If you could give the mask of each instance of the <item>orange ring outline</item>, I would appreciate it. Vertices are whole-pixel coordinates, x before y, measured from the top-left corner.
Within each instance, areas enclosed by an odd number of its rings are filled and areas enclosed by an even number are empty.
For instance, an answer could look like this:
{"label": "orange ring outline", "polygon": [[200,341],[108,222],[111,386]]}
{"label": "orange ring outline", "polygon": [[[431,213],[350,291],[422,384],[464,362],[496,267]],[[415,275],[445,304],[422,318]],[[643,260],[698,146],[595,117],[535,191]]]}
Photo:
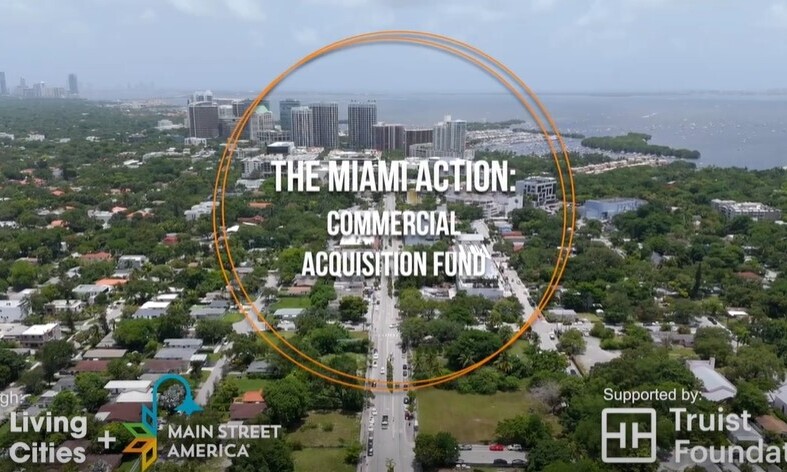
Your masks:
{"label": "orange ring outline", "polygon": [[[472,366],[466,368],[461,371],[454,372],[453,374],[448,374],[442,377],[446,378],[450,377],[454,378],[467,372],[479,367],[487,362],[492,358],[499,354],[499,352],[496,352],[488,357],[487,359],[483,360],[478,363],[480,365]],[[431,380],[429,379],[421,379],[423,380],[413,382],[409,381],[398,382],[394,381],[386,381],[387,383],[392,384],[400,383],[407,384],[423,382],[428,382]],[[327,369],[345,376],[356,378],[360,380],[362,378],[349,375],[343,372],[333,370],[329,368],[327,368]],[[501,352],[507,348],[511,343],[512,342],[514,342],[516,338],[520,337],[522,335],[519,335],[515,338],[511,338],[514,340],[508,343],[499,350]],[[256,307],[253,307],[254,311],[257,312],[258,316],[264,322],[269,325],[265,319],[261,317],[261,316],[257,310]],[[532,321],[530,321],[524,328],[519,331],[523,332]],[[277,333],[276,335],[285,342],[285,344],[289,345],[286,340],[282,339]],[[548,141],[550,147],[553,151],[554,153],[554,149],[552,146],[550,141]],[[538,119],[537,115],[533,114],[534,115],[534,119],[538,120]],[[565,240],[565,236],[564,236],[562,241],[561,242],[561,246]],[[312,361],[317,364],[321,364],[318,362],[313,360],[313,359],[309,359],[312,360]],[[246,295],[248,301],[251,301],[248,296],[248,294],[244,294]],[[227,174],[225,172],[225,186],[226,184],[226,178]],[[493,74],[495,74],[494,73],[488,70],[488,68],[487,67],[487,71]],[[561,171],[559,167],[558,171],[560,175]],[[288,356],[286,356],[286,357],[292,361],[292,359]],[[309,369],[305,369],[311,372],[314,372]],[[528,107],[529,111],[533,110]],[[560,189],[564,189],[563,185]],[[564,213],[564,221],[566,217]],[[237,274],[236,276],[236,280],[238,280]],[[266,342],[270,343],[266,338]],[[334,380],[336,379],[330,378],[330,380]],[[231,254],[229,254],[230,259],[231,258]],[[553,287],[552,292],[554,292],[554,288]],[[364,380],[370,380],[365,378],[364,378]],[[369,41],[362,41],[365,42],[371,42]],[[573,218],[573,212],[572,214],[572,220]],[[554,273],[553,275],[553,280],[554,278]],[[275,332],[276,331],[272,329],[272,331],[274,331]],[[304,355],[304,357],[309,357]],[[524,105],[527,107],[527,104]],[[233,296],[235,299],[234,295],[234,291]],[[264,99],[264,95],[263,93],[263,97]],[[573,207],[572,205],[572,209],[573,211]],[[236,301],[237,303],[237,299],[236,297]],[[245,289],[244,292],[245,293]]]}
{"label": "orange ring outline", "polygon": [[[462,373],[473,370],[481,365],[485,364],[489,360],[499,354],[499,352],[498,352],[491,355],[486,359],[479,362],[477,366],[471,366],[460,371],[455,372],[452,374],[448,374],[442,377],[451,377],[453,378],[459,376],[457,375],[462,375]],[[401,383],[406,384],[422,382],[428,382],[431,380],[429,379],[422,379],[422,380],[414,382],[404,381],[400,382],[392,381],[386,381],[387,383],[392,384]],[[514,337],[512,341],[508,343],[500,349],[500,353],[501,352],[505,349],[514,341],[519,337],[522,335],[518,333],[518,336]],[[524,332],[524,331],[531,322],[532,324],[532,319],[524,328],[520,330],[520,332]],[[258,318],[259,316],[262,320],[262,321],[268,324],[266,319],[265,321],[258,312]],[[333,371],[339,373],[346,376],[351,376],[343,372],[335,371]],[[554,154],[554,149],[552,146],[550,141],[548,141],[549,144]],[[537,115],[533,114],[534,120],[535,118],[538,122],[538,118]],[[284,343],[290,345],[286,341],[279,336],[279,338],[286,342]],[[488,72],[493,73],[491,74],[496,75],[487,68],[486,68]],[[248,294],[246,294],[248,302],[252,300],[249,300]],[[225,172],[225,186],[226,184],[226,176],[227,174]],[[562,242],[561,240],[561,245],[565,240],[565,235]],[[560,168],[558,168],[559,175],[561,173]],[[320,364],[317,362],[312,359],[312,361],[316,363],[316,364]],[[264,92],[261,97],[264,98],[265,94]],[[353,377],[358,379],[361,380],[361,378],[352,376]],[[564,214],[564,221],[567,215]],[[257,311],[256,307],[253,307],[255,311]],[[363,42],[372,42],[370,41],[360,41]],[[288,359],[292,360],[289,356],[285,356],[289,358]],[[314,372],[309,369],[305,369],[312,372]],[[560,189],[564,189],[563,185]],[[266,342],[270,343],[266,338]],[[328,379],[332,380],[336,379],[330,378]],[[362,380],[370,380],[365,378]],[[532,109],[527,108],[532,112]],[[233,147],[230,147],[230,153],[232,148]],[[400,40],[400,42],[404,41],[406,40]],[[236,281],[238,278],[236,274],[236,276]],[[553,287],[552,292],[555,291]],[[414,42],[411,39],[410,42]],[[572,220],[573,218],[573,212],[572,214]],[[231,254],[229,254],[229,257],[231,257]],[[524,105],[527,107],[527,104]],[[565,208],[565,204],[564,202],[564,206]],[[573,211],[573,207],[572,205],[572,209]],[[233,291],[233,295],[234,297],[234,293]],[[236,297],[236,301],[237,303],[237,299]],[[274,331],[275,333],[275,330],[271,330]],[[308,359],[308,356],[304,356],[307,357]],[[327,369],[331,370],[330,368]],[[376,33],[379,34],[381,33]],[[466,55],[465,56],[467,59]],[[521,100],[521,95],[520,98]],[[542,128],[543,130],[543,125]],[[554,279],[554,274],[553,277]],[[534,315],[533,318],[534,320]]]}
{"label": "orange ring outline", "polygon": [[[572,229],[575,218],[574,190],[569,158],[563,141],[553,121],[533,92],[509,69],[480,50],[455,40],[435,34],[407,31],[388,31],[355,36],[333,43],[314,52],[292,66],[278,77],[263,91],[246,111],[233,132],[221,159],[214,189],[213,222],[215,247],[225,280],[233,297],[248,320],[248,314],[236,296],[225,271],[218,245],[215,216],[216,195],[221,167],[226,160],[227,168],[222,188],[222,201],[223,203],[231,157],[238,139],[252,113],[261,100],[283,79],[298,68],[316,58],[329,52],[356,44],[365,44],[382,41],[415,43],[446,51],[463,58],[488,72],[513,93],[530,113],[544,134],[557,165],[563,197],[564,210],[567,210],[565,186],[560,166],[559,159],[549,136],[539,118],[520,93],[514,90],[501,76],[479,61],[458,50],[439,44],[414,38],[400,37],[402,35],[421,35],[460,45],[483,56],[514,77],[516,81],[536,103],[539,109],[546,117],[562,147],[563,153],[567,161],[572,193]],[[439,384],[458,378],[484,365],[505,350],[522,335],[540,313],[555,290],[555,276],[561,277],[567,261],[560,265],[565,251],[561,250],[548,290],[544,295],[530,318],[516,334],[496,352],[473,365],[444,376],[414,381],[385,381],[388,385],[393,384],[397,391],[396,384],[409,385],[422,384],[418,388]],[[246,292],[235,269],[229,246],[225,244],[233,274],[248,301],[258,316],[284,344],[304,357],[330,371],[365,382],[379,380],[359,377],[331,369],[294,348],[275,330],[259,312]],[[303,369],[332,382],[356,388],[364,388],[364,386],[343,382],[314,371],[294,360],[271,341],[264,337],[262,338],[282,355]],[[570,247],[574,232],[570,231],[569,244],[565,246],[567,212],[564,211],[561,247]],[[222,207],[222,225],[224,240],[227,241],[225,213]],[[260,333],[253,322],[252,327]],[[393,389],[380,388],[381,391]]]}

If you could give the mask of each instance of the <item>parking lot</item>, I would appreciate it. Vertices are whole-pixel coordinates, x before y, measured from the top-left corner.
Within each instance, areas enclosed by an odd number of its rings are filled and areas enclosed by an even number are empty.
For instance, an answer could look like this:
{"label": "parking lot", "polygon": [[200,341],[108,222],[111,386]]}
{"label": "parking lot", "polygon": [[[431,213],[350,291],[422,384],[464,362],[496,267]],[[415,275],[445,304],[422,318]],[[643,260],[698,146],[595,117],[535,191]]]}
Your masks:
{"label": "parking lot", "polygon": [[472,450],[460,450],[460,460],[466,464],[472,466],[476,466],[499,465],[494,463],[494,459],[504,459],[509,466],[515,460],[527,461],[527,456],[526,452],[510,451],[506,450],[502,451],[490,451],[488,445],[472,445]]}

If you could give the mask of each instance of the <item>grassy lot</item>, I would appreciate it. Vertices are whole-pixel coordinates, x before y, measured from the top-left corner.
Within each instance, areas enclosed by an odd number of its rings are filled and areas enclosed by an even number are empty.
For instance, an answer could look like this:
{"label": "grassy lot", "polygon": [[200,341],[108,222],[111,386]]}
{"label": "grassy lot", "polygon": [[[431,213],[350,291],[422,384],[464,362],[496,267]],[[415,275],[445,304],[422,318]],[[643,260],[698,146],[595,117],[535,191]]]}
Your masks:
{"label": "grassy lot", "polygon": [[533,411],[544,414],[553,431],[558,433],[557,419],[547,413],[546,407],[540,402],[532,398],[525,391],[509,392],[499,392],[493,395],[463,394],[453,391],[434,389],[429,389],[416,392],[419,423],[420,431],[428,433],[436,433],[442,431],[452,432],[460,443],[472,443],[489,442],[493,440],[498,421]]}
{"label": "grassy lot", "polygon": [[273,304],[269,307],[268,312],[272,313],[281,308],[310,308],[310,299],[305,296],[302,297],[282,297],[278,299],[276,303]]}
{"label": "grassy lot", "polygon": [[366,331],[350,331],[350,337],[354,339],[368,339],[368,332]]}
{"label": "grassy lot", "polygon": [[245,317],[242,313],[236,312],[231,312],[226,314],[222,317],[222,321],[226,322],[227,323],[236,323],[245,319]]}
{"label": "grassy lot", "polygon": [[295,464],[295,472],[311,472],[315,471],[326,472],[355,472],[357,467],[343,463],[345,451],[343,448],[306,448],[292,453]]}
{"label": "grassy lot", "polygon": [[669,354],[670,358],[677,359],[697,359],[698,357],[692,348],[675,345],[670,350]]}
{"label": "grassy lot", "polygon": [[507,351],[510,355],[514,356],[518,356],[523,354],[529,343],[521,339],[515,342]]}
{"label": "grassy lot", "polygon": [[258,391],[262,389],[264,393],[266,387],[271,380],[265,379],[261,379],[244,377],[240,377],[234,379],[239,388],[239,392],[244,393],[250,391]]}
{"label": "grassy lot", "polygon": [[[323,448],[329,448],[342,447],[359,438],[360,421],[356,415],[346,415],[336,412],[329,412],[323,413],[311,412],[298,430],[288,435],[288,440],[300,442],[304,448],[314,447]],[[315,470],[322,470],[317,467]]]}
{"label": "grassy lot", "polygon": [[580,318],[584,318],[586,319],[592,324],[598,321],[602,321],[600,317],[594,313],[578,313],[578,317]]}

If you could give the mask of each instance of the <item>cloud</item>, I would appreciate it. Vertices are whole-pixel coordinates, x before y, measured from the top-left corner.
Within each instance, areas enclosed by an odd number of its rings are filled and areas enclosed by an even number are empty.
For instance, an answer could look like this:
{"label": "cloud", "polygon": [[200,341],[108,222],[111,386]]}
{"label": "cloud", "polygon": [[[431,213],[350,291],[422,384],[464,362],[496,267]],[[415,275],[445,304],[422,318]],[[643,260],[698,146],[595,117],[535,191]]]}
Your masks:
{"label": "cloud", "polygon": [[259,3],[256,3],[255,0],[225,0],[227,8],[236,16],[240,18],[244,18],[250,21],[261,21],[266,19],[266,14],[261,8]]}
{"label": "cloud", "polygon": [[147,8],[140,14],[139,19],[146,23],[152,23],[158,20],[158,15],[154,9]]}
{"label": "cloud", "polygon": [[266,19],[266,16],[260,5],[253,0],[220,0],[216,1],[210,0],[168,0],[169,4],[177,10],[188,15],[198,17],[212,17],[222,15],[246,21],[262,21]]}
{"label": "cloud", "polygon": [[308,27],[305,27],[294,30],[292,34],[296,42],[302,45],[310,46],[319,43],[319,36],[316,30],[312,28]]}
{"label": "cloud", "polygon": [[771,4],[768,13],[769,23],[773,26],[781,28],[787,28],[787,3],[783,2],[777,2]]}

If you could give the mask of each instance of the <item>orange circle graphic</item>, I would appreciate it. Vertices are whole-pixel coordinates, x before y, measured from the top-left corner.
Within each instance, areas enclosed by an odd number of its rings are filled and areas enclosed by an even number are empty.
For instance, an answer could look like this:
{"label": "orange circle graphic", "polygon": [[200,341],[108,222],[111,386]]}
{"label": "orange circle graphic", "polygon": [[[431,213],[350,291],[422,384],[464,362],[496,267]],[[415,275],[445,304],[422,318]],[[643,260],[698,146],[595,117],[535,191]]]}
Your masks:
{"label": "orange circle graphic", "polygon": [[[374,391],[394,391],[415,390],[441,384],[455,380],[483,366],[502,353],[523,335],[545,308],[554,293],[565,270],[569,252],[565,249],[572,246],[576,213],[574,180],[568,151],[554,121],[533,91],[512,71],[497,60],[477,48],[452,38],[432,33],[401,30],[390,30],[363,34],[342,39],[316,50],[295,63],[278,76],[256,97],[240,119],[228,140],[218,165],[212,200],[212,215],[214,247],[229,292],[238,307],[256,333],[281,356],[300,368],[327,381],[350,388]],[[254,111],[262,100],[283,80],[304,65],[331,52],[349,47],[374,43],[399,43],[419,45],[442,51],[469,62],[488,73],[516,97],[534,120],[545,138],[556,166],[563,204],[563,216],[561,241],[555,266],[548,287],[531,315],[517,332],[495,352],[475,363],[460,370],[433,378],[408,381],[399,381],[361,377],[331,368],[305,354],[286,340],[267,320],[260,312],[247,292],[237,272],[228,241],[224,200],[233,155],[241,135]],[[264,331],[253,322],[238,296],[225,268],[225,263],[229,265],[234,281],[258,318],[288,350],[321,370],[319,371],[296,359],[275,342],[262,335]],[[516,86],[522,89],[535,104],[551,128],[551,135],[535,110]],[[221,224],[217,224],[217,206],[221,207]],[[559,142],[560,153],[555,148],[552,136]],[[226,261],[222,256],[221,248],[222,242],[226,253]],[[382,387],[373,386],[376,382],[385,383]],[[509,76],[514,85],[504,78],[503,74]],[[568,186],[565,180],[564,173],[568,176]],[[324,372],[329,372],[337,376],[328,375]],[[560,154],[564,161],[561,166]]]}

